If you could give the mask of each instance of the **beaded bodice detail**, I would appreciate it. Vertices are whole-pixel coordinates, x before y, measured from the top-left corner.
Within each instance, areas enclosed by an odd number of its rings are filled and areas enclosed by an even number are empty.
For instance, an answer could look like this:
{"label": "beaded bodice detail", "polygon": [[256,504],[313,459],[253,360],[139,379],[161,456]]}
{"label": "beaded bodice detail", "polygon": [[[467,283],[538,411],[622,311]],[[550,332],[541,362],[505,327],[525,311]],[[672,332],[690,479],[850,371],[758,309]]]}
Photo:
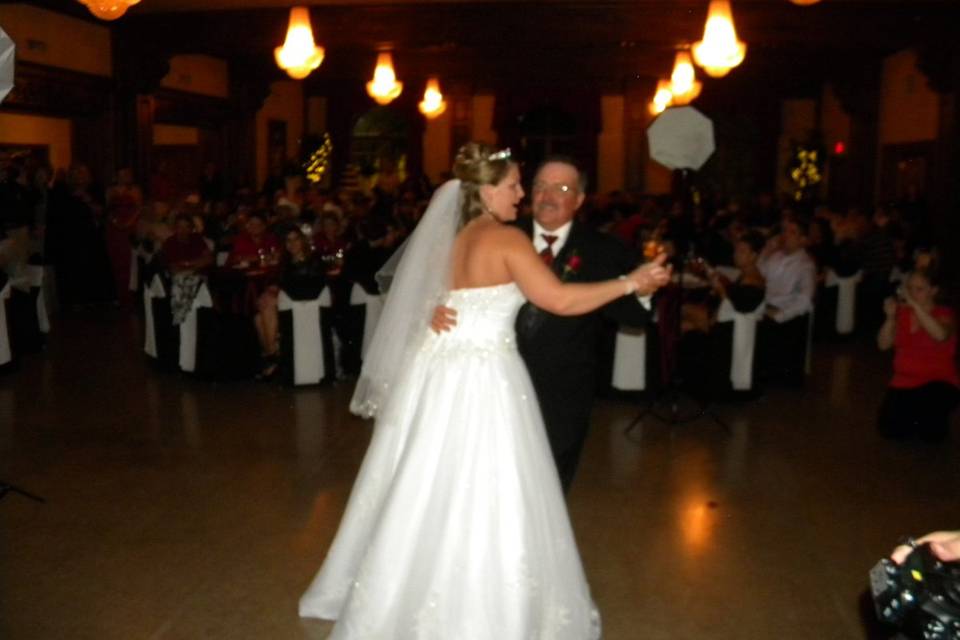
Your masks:
{"label": "beaded bodice detail", "polygon": [[445,305],[457,310],[456,325],[452,330],[434,338],[430,347],[445,353],[476,353],[516,351],[515,326],[516,314],[526,300],[515,282],[486,287],[456,289],[449,292]]}

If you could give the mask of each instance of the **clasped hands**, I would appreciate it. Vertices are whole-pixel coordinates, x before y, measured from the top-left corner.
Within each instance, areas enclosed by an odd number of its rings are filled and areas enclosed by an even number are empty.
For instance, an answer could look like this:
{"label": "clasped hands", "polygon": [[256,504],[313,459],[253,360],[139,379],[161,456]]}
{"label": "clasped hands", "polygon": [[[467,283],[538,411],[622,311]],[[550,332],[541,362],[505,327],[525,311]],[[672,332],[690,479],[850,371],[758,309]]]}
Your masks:
{"label": "clasped hands", "polygon": [[672,266],[666,264],[667,257],[665,253],[659,253],[651,262],[641,265],[626,277],[637,283],[636,295],[641,296],[648,296],[653,294],[657,290],[670,282],[672,275]]}
{"label": "clasped hands", "polygon": [[[672,274],[672,266],[666,265],[667,255],[662,253],[648,263],[644,264],[624,277],[634,282],[636,286],[634,294],[641,297],[652,295],[656,290],[670,282]],[[435,308],[430,324],[433,331],[439,334],[451,330],[456,324],[456,309],[440,305]]]}

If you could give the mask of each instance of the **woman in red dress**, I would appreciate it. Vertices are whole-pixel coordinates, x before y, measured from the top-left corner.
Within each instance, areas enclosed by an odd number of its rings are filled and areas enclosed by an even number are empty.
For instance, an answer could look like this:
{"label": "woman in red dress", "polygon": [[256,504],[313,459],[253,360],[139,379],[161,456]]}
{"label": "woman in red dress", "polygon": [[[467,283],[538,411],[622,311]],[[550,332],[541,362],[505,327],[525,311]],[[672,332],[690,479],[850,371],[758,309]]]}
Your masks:
{"label": "woman in red dress", "polygon": [[950,308],[935,303],[938,290],[930,275],[921,271],[914,271],[908,278],[900,293],[901,300],[887,299],[884,306],[886,319],[878,335],[878,346],[883,350],[894,348],[894,373],[881,409],[878,424],[881,435],[894,438],[917,436],[925,440],[940,441],[948,435],[950,414],[960,402],[960,383],[955,360],[957,343],[955,315]]}
{"label": "woman in red dress", "polygon": [[278,263],[281,248],[279,242],[275,236],[267,230],[266,220],[262,214],[255,212],[249,215],[244,227],[244,231],[236,236],[227,264],[233,267],[244,268]]}

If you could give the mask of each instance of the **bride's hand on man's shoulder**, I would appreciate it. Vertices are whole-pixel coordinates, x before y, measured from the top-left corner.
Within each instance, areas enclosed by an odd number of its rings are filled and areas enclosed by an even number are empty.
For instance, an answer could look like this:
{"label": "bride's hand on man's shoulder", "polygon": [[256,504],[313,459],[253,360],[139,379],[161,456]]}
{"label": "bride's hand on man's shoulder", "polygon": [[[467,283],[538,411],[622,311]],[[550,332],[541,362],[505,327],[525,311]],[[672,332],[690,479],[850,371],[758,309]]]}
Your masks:
{"label": "bride's hand on man's shoulder", "polygon": [[430,326],[433,331],[438,334],[449,331],[456,325],[456,317],[457,313],[455,309],[439,305],[434,309],[434,313],[431,319]]}
{"label": "bride's hand on man's shoulder", "polygon": [[637,284],[637,294],[644,296],[652,294],[661,287],[669,283],[672,273],[672,266],[666,264],[667,258],[666,254],[662,253],[651,261],[640,266],[627,276]]}

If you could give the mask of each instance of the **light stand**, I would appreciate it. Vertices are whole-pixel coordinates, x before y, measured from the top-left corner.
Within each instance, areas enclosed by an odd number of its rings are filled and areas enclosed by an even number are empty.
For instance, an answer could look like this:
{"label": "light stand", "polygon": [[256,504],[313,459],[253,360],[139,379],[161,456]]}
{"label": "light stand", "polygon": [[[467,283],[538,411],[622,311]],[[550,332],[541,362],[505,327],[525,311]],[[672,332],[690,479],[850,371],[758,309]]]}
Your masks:
{"label": "light stand", "polygon": [[[663,349],[670,349],[673,360],[668,373],[667,379],[647,406],[643,408],[623,432],[629,439],[632,432],[648,416],[652,416],[661,422],[672,426],[691,423],[705,417],[709,418],[727,433],[731,433],[730,426],[711,409],[709,400],[698,398],[683,391],[679,363],[679,344],[682,337],[682,309],[686,294],[683,278],[687,260],[685,251],[678,251],[673,259],[678,288],[672,320],[672,335],[676,337],[675,343],[669,344],[663,340],[658,341],[663,359]],[[690,181],[691,177],[688,169],[674,171],[674,186],[675,194],[682,198],[685,214],[691,214]],[[681,405],[692,404],[697,406],[693,413],[681,414]]]}

